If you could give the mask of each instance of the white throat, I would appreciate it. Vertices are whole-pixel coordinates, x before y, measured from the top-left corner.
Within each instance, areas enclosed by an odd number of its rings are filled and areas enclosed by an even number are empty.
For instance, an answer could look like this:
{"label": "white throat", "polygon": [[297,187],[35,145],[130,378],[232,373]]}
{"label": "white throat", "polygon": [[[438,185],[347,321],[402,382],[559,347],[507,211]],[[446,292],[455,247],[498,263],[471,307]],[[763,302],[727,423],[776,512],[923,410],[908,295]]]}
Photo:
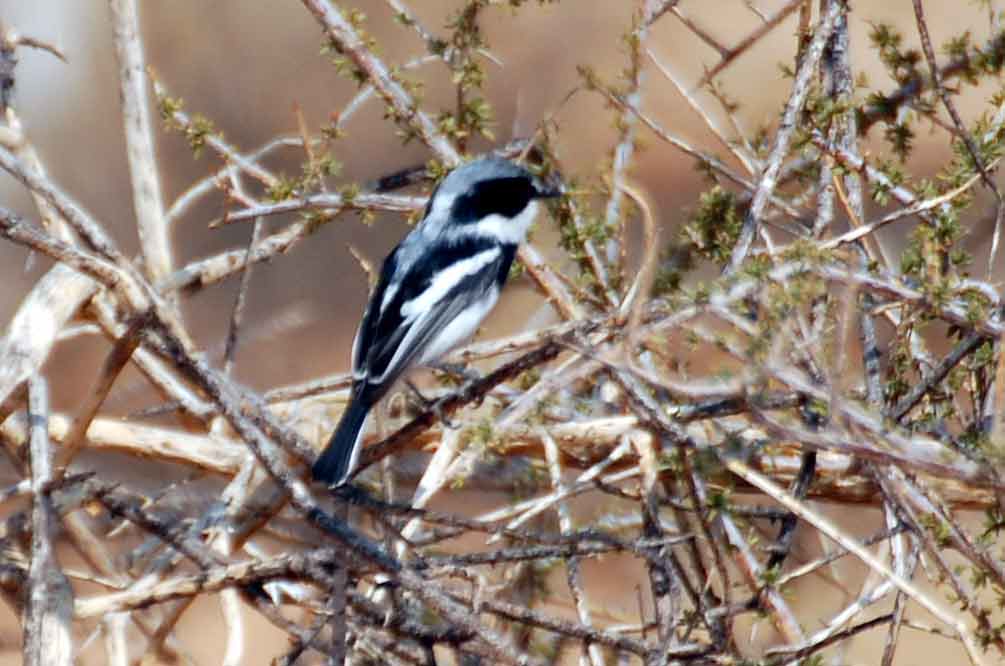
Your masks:
{"label": "white throat", "polygon": [[525,209],[513,219],[497,214],[490,215],[476,223],[466,225],[464,230],[469,230],[473,234],[496,239],[503,243],[516,245],[523,242],[530,226],[536,217],[538,210],[538,205],[537,201],[531,201]]}

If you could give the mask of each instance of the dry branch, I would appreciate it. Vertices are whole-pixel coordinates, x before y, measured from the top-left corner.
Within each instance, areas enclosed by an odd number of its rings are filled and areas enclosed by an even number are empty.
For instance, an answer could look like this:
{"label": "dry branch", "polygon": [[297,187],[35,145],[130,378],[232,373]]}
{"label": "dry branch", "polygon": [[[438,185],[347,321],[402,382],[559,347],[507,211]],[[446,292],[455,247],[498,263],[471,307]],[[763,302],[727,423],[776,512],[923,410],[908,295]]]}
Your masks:
{"label": "dry branch", "polygon": [[73,663],[72,629],[70,623],[73,599],[72,591],[56,557],[54,545],[54,538],[58,525],[58,515],[54,510],[47,485],[53,480],[52,458],[48,438],[49,403],[47,384],[39,376],[32,376],[28,388],[29,420],[31,424],[30,453],[33,498],[31,559],[28,576],[29,595],[26,609],[25,632],[25,663],[30,666],[61,666]]}
{"label": "dry branch", "polygon": [[160,184],[154,144],[154,133],[137,2],[133,0],[109,0],[114,33],[113,41],[119,66],[120,93],[136,223],[146,270],[153,285],[160,285],[172,270],[172,253]]}
{"label": "dry branch", "polygon": [[[814,33],[813,39],[802,56],[802,60],[793,82],[792,91],[776,133],[772,149],[760,178],[741,230],[732,252],[728,266],[728,272],[733,273],[738,269],[746,257],[759,225],[766,206],[775,189],[783,161],[789,153],[789,146],[797,126],[797,118],[809,93],[811,79],[815,74],[826,45],[831,36],[840,17],[847,9],[840,1],[829,4]],[[798,2],[789,2],[788,9],[802,3]]]}

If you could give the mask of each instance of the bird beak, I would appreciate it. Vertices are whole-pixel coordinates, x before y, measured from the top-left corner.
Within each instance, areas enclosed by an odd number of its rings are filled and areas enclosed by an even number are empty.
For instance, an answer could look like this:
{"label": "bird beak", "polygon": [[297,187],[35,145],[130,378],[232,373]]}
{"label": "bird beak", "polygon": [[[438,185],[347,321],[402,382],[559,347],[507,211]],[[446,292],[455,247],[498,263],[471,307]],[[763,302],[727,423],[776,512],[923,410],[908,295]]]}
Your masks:
{"label": "bird beak", "polygon": [[562,196],[563,193],[561,187],[557,185],[546,184],[542,182],[538,181],[534,183],[536,192],[535,198],[556,198]]}

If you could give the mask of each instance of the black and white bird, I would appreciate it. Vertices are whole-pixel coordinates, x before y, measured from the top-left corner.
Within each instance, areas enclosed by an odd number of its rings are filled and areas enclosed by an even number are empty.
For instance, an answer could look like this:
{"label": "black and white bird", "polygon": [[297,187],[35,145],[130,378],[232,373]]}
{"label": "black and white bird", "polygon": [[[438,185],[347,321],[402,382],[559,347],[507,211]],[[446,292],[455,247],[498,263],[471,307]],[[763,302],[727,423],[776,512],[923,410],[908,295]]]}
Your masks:
{"label": "black and white bird", "polygon": [[345,483],[357,464],[368,413],[410,367],[432,363],[471,336],[495,304],[519,246],[538,211],[536,200],[560,195],[523,168],[501,158],[489,157],[467,162],[446,176],[431,195],[422,220],[385,259],[379,278],[357,332],[352,351],[353,384],[349,403],[327,446],[313,466],[313,477],[334,487]]}

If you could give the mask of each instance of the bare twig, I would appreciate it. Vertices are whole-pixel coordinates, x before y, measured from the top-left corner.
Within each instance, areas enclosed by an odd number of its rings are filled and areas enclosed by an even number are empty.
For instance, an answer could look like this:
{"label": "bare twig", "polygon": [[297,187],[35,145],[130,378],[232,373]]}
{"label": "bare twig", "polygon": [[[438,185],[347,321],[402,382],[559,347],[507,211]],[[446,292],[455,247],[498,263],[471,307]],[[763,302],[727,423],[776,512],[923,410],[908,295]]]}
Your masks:
{"label": "bare twig", "polygon": [[137,4],[136,0],[109,0],[113,26],[116,54],[119,66],[119,84],[136,223],[145,266],[152,283],[159,286],[172,270],[172,255],[154,147],[154,131],[152,122]]}
{"label": "bare twig", "polygon": [[455,147],[442,135],[428,116],[418,108],[414,100],[394,77],[386,65],[373,54],[352,24],[339,9],[326,0],[303,0],[305,6],[323,26],[328,36],[338,44],[340,48],[363,72],[379,93],[395,111],[397,122],[408,125],[417,132],[422,141],[448,166],[456,166],[461,158]]}
{"label": "bare twig", "polygon": [[53,473],[48,434],[49,401],[47,384],[41,377],[33,376],[29,381],[29,418],[31,425],[30,445],[33,501],[32,516],[32,546],[28,582],[30,590],[26,611],[24,646],[24,663],[30,666],[69,666],[73,661],[73,646],[70,622],[72,611],[72,590],[56,558],[53,540],[58,524],[58,514],[54,511],[47,487],[53,477]]}
{"label": "bare twig", "polygon": [[814,525],[815,528],[854,554],[874,571],[880,574],[905,594],[934,615],[942,622],[952,628],[963,643],[972,662],[977,665],[987,664],[984,654],[970,628],[966,626],[954,611],[946,607],[943,602],[895,572],[884,562],[879,559],[855,540],[846,535],[824,517],[808,508],[770,480],[737,459],[724,459],[724,463],[732,471],[755,485],[802,519]]}
{"label": "bare twig", "polygon": [[[755,192],[758,188],[755,183],[745,178],[713,155],[702,151],[694,147],[689,143],[672,134],[648,114],[638,110],[637,116],[646,126],[662,140],[668,143],[724,177],[751,192]],[[800,220],[804,217],[803,213],[786,200],[768,193],[769,201],[780,210],[793,219]],[[602,90],[604,96],[616,106],[630,109],[621,98],[608,91]]]}
{"label": "bare twig", "polygon": [[[842,3],[837,2],[829,5],[816,30],[796,74],[792,90],[776,134],[773,147],[749,208],[725,272],[730,274],[738,270],[748,253],[767,203],[776,186],[782,162],[788,154],[790,142],[797,125],[797,118],[810,91],[811,81],[839,17],[846,9]],[[794,9],[802,0],[788,3],[786,9]]]}
{"label": "bare twig", "polygon": [[119,375],[140,343],[140,334],[146,323],[145,318],[139,317],[132,322],[122,337],[117,341],[106,359],[96,385],[88,395],[65,440],[65,445],[60,452],[55,467],[64,469],[56,474],[61,475],[84,443],[85,436],[100,407],[106,398]]}
{"label": "bare twig", "polygon": [[242,321],[253,265],[248,260],[261,238],[264,228],[264,223],[259,217],[254,223],[249,240],[245,260],[246,267],[242,274],[231,315],[230,324],[228,330],[223,357],[225,374],[231,374],[235,361],[239,331]]}
{"label": "bare twig", "polygon": [[784,21],[789,15],[803,4],[805,0],[790,0],[786,5],[770,16],[756,29],[726,53],[722,54],[721,60],[712,68],[706,72],[695,88],[702,88],[764,36]]}
{"label": "bare twig", "polygon": [[94,292],[97,284],[86,276],[65,265],[57,265],[36,282],[32,289],[22,302],[8,327],[0,345],[0,403],[6,403],[17,388],[39,369],[50,353],[59,332]]}

